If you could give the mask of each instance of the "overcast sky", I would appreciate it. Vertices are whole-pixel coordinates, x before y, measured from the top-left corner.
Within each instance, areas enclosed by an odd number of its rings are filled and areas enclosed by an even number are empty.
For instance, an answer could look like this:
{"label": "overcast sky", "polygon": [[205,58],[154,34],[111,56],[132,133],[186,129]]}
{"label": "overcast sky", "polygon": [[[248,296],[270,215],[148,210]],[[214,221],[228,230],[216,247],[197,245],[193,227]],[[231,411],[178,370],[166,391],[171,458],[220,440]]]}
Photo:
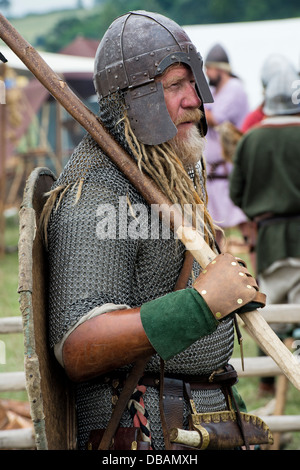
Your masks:
{"label": "overcast sky", "polygon": [[[11,0],[11,7],[9,11],[11,16],[22,16],[28,13],[43,13],[51,10],[69,8],[76,8],[77,4],[77,0],[39,0],[41,1],[33,0]],[[83,0],[83,4],[87,7],[91,6],[93,4],[93,0]]]}

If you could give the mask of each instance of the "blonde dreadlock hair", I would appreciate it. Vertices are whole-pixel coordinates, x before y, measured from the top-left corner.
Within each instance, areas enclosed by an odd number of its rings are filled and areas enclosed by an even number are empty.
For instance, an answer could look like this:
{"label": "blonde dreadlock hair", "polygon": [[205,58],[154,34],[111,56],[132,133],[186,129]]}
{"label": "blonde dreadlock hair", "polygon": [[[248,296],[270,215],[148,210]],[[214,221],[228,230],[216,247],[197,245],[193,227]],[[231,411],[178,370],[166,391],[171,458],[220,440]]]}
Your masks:
{"label": "blonde dreadlock hair", "polygon": [[204,228],[204,233],[205,241],[212,247],[214,243],[215,231],[214,225],[206,207],[207,198],[206,185],[206,169],[204,160],[201,154],[202,177],[203,181],[202,185],[198,171],[194,168],[192,179],[190,175],[180,159],[173,150],[172,145],[168,142],[153,146],[145,145],[138,141],[131,127],[128,117],[125,112],[124,120],[125,136],[127,141],[141,171],[146,171],[172,203],[179,204],[183,210],[188,206],[192,208],[192,213],[191,215],[194,226],[197,226],[197,208],[201,207],[201,211],[203,219],[201,224]]}

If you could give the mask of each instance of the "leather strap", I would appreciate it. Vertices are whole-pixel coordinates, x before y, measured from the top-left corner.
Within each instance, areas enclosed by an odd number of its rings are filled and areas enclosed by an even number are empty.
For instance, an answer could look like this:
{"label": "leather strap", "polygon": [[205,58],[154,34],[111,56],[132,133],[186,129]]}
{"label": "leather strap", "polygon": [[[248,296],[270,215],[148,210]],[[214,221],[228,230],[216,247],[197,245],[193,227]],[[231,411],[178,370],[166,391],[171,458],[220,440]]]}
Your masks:
{"label": "leather strap", "polygon": [[130,398],[140,378],[144,371],[146,365],[150,358],[150,357],[143,358],[136,362],[126,381],[124,386],[113,411],[112,416],[105,431],[101,441],[99,445],[98,450],[108,450],[113,437],[118,427],[120,420]]}
{"label": "leather strap", "polygon": [[184,260],[182,268],[174,288],[174,291],[180,290],[186,288],[187,284],[188,281],[192,270],[194,258],[190,251],[186,251]]}
{"label": "leather strap", "polygon": [[171,428],[183,428],[183,408],[184,404],[183,397],[183,382],[182,380],[166,378],[164,375],[164,361],[161,360],[160,389],[160,399],[159,401],[161,421],[165,445],[166,450],[172,450],[173,447],[170,441],[169,432]]}

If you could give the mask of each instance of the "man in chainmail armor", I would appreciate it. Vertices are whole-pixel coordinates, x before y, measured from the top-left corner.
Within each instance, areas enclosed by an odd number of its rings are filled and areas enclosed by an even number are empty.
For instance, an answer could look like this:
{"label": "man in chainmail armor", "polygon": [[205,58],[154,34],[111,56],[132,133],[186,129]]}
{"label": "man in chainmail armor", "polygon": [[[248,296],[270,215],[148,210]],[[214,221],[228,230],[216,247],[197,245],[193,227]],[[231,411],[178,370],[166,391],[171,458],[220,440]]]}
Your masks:
{"label": "man in chainmail armor", "polygon": [[[242,265],[238,270],[245,272],[245,276],[229,274],[231,263],[237,264],[230,255],[222,262],[209,265],[205,289],[198,264],[193,261],[187,285],[176,287],[184,263],[186,248],[175,236],[163,237],[163,224],[159,222],[158,237],[151,237],[151,209],[144,199],[90,136],[86,135],[78,146],[50,192],[43,215],[50,268],[49,317],[50,344],[57,359],[75,384],[78,431],[78,449],[86,449],[91,430],[107,428],[113,409],[127,376],[137,359],[150,356],[136,391],[140,392],[139,398],[132,398],[119,423],[119,429],[131,427],[136,423],[133,408],[141,413],[142,439],[149,442],[151,449],[166,449],[160,414],[158,380],[163,360],[165,377],[185,377],[189,383],[212,375],[227,365],[233,351],[234,333],[232,315],[222,314],[222,305],[227,302],[226,314],[234,312],[238,306],[227,291],[234,292],[234,299],[242,297],[244,306],[253,300],[258,290],[255,282]],[[202,234],[213,250],[218,253],[214,240],[214,226],[206,209],[205,166],[202,155],[206,124],[203,103],[211,101],[211,95],[202,71],[202,59],[185,33],[176,23],[158,14],[136,11],[117,18],[109,28],[101,41],[96,55],[94,81],[99,100],[99,118],[107,130],[138,164],[141,171],[147,173],[175,205],[191,207],[193,221],[198,206],[202,206]],[[228,410],[228,401],[220,387],[201,386],[190,389],[198,413]],[[189,402],[185,399],[182,418],[184,427],[188,428]],[[224,278],[224,286],[217,283],[217,279]],[[243,281],[247,276],[247,290]],[[138,408],[142,402],[144,413]],[[241,295],[246,289],[248,297]]]}

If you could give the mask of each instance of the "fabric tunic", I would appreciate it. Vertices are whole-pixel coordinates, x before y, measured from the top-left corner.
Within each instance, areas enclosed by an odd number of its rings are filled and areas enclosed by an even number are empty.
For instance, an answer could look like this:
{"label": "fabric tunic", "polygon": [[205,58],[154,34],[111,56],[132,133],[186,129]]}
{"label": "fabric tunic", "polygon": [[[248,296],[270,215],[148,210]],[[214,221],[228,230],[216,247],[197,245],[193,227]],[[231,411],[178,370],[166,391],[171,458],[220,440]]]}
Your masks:
{"label": "fabric tunic", "polygon": [[[224,228],[235,226],[247,220],[245,215],[231,200],[229,194],[229,186],[228,177],[232,169],[232,164],[224,161],[222,154],[222,150],[218,133],[216,129],[209,126],[206,138],[206,145],[204,153],[207,165],[207,171],[208,177],[207,181],[208,207],[210,213],[215,223]],[[241,81],[236,78],[230,78],[226,84],[217,92],[212,90],[214,103],[204,106],[211,111],[215,120],[219,124],[226,121],[232,122],[239,129],[249,110],[247,97]],[[213,172],[217,177],[209,177]]]}
{"label": "fabric tunic", "polygon": [[230,195],[233,200],[245,213],[251,219],[269,213],[273,217],[269,220],[262,221],[258,231],[257,250],[257,269],[259,274],[270,266],[273,262],[291,257],[300,257],[300,138],[300,117],[286,116],[264,119],[259,125],[244,135],[238,145],[234,161],[234,167],[230,180]]}

